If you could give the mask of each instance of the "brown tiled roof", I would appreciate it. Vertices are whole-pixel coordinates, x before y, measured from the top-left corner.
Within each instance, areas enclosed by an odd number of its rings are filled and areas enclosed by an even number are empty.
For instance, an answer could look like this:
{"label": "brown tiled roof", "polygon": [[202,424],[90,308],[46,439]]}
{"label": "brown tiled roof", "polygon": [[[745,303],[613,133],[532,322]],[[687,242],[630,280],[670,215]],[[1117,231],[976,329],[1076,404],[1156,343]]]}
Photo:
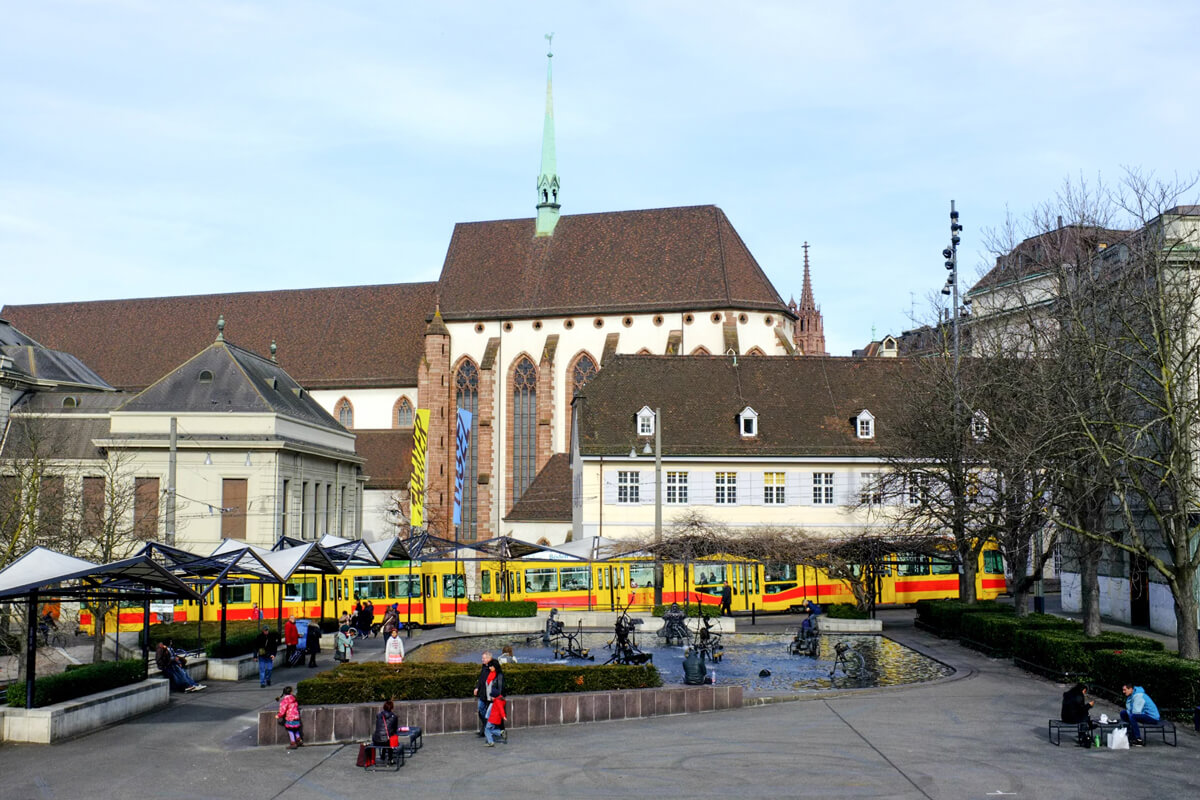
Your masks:
{"label": "brown tiled roof", "polygon": [[367,460],[363,468],[368,478],[366,489],[391,490],[407,489],[411,471],[411,456],[413,441],[413,430],[409,428],[393,429],[357,429],[353,431],[356,437],[356,453]]}
{"label": "brown tiled roof", "polygon": [[[661,409],[663,454],[678,456],[881,456],[891,444],[889,425],[912,395],[918,364],[908,359],[801,358],[779,357],[736,358],[717,356],[617,356],[583,389],[577,401],[580,451],[585,455],[625,455],[634,446],[640,453],[642,442],[636,435],[635,415],[644,406]],[[858,440],[852,418],[865,407],[876,417],[876,437]],[[741,438],[736,416],[748,405],[758,413],[758,436]]]}
{"label": "brown tiled roof", "polygon": [[968,293],[972,294],[1046,272],[1050,267],[1073,262],[1089,254],[1094,255],[1106,246],[1125,238],[1130,232],[1093,226],[1068,225],[1025,239],[1010,252],[998,257],[994,266],[973,285]]}
{"label": "brown tiled roof", "polygon": [[570,522],[572,518],[571,492],[572,480],[571,466],[568,455],[559,453],[552,456],[505,518],[505,520]]}
{"label": "brown tiled roof", "polygon": [[415,385],[427,316],[434,308],[435,283],[400,284],[15,306],[4,306],[0,315],[48,347],[68,352],[82,360],[111,385],[125,389],[144,389],[214,341],[218,316],[225,315],[226,335],[256,351],[266,352],[273,338],[278,344],[278,361],[297,382],[309,389],[407,385]]}
{"label": "brown tiled roof", "polygon": [[791,314],[721,209],[714,206],[688,207],[561,216],[552,236],[534,237],[534,218],[456,224],[439,282],[440,305],[447,319],[504,318],[602,312],[606,313],[715,308],[751,308]]}

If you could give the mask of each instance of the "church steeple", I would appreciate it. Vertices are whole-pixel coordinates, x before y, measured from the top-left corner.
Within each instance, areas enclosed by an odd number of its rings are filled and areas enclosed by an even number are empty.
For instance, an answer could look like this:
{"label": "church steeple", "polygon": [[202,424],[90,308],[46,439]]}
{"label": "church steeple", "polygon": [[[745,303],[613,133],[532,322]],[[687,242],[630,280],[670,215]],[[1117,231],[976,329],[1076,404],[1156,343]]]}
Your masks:
{"label": "church steeple", "polygon": [[794,341],[801,353],[805,355],[825,355],[825,338],[823,332],[823,319],[819,308],[815,303],[811,283],[809,256],[809,246],[806,241],[803,245],[804,255],[804,268],[802,292],[799,304],[789,303],[789,308],[797,317],[794,329]]}
{"label": "church steeple", "polygon": [[558,199],[560,185],[557,173],[552,88],[552,41],[553,33],[545,35],[548,42],[547,86],[540,173],[537,184],[537,201],[536,236],[548,236],[552,235],[559,217],[560,206]]}

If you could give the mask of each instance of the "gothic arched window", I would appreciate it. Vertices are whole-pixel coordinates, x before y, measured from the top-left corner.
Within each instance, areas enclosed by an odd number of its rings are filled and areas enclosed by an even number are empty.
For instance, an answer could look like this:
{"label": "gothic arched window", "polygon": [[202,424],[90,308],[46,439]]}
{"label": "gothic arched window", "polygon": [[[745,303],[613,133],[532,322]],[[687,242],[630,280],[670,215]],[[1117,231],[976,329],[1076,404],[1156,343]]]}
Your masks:
{"label": "gothic arched window", "polygon": [[459,531],[463,540],[473,541],[478,538],[476,509],[478,470],[478,455],[479,377],[477,367],[469,359],[460,365],[455,376],[455,387],[456,407],[471,412],[471,428],[464,464],[461,515]]}
{"label": "gothic arched window", "polygon": [[414,421],[414,412],[412,404],[407,397],[402,397],[395,406],[395,425],[399,428],[409,428],[413,427]]}
{"label": "gothic arched window", "polygon": [[583,354],[576,360],[572,374],[572,396],[577,396],[587,383],[598,373],[598,369],[592,358],[588,354]]}
{"label": "gothic arched window", "polygon": [[344,428],[349,429],[353,428],[354,422],[354,413],[353,408],[350,402],[347,398],[341,398],[335,408],[335,414],[338,421]]}
{"label": "gothic arched window", "polygon": [[514,368],[512,389],[513,415],[512,447],[513,483],[511,500],[515,502],[521,497],[534,478],[536,469],[536,392],[537,374],[535,364],[527,357],[523,357]]}

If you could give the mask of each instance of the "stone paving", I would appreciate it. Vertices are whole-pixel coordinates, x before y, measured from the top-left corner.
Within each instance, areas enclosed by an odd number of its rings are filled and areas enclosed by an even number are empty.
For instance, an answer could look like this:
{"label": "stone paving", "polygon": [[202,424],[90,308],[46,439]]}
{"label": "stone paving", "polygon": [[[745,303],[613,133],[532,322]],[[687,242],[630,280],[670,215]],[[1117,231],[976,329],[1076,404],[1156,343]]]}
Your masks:
{"label": "stone paving", "polygon": [[[1046,719],[1056,715],[1063,687],[912,628],[912,611],[887,611],[885,634],[956,667],[956,675],[936,683],[817,696],[807,701],[768,704],[708,714],[512,731],[510,744],[488,749],[472,734],[435,736],[397,773],[368,773],[354,767],[356,748],[344,746],[305,747],[295,751],[253,746],[256,711],[273,706],[279,688],[307,670],[278,670],[273,686],[262,690],[253,682],[213,686],[206,692],[173,696],[170,707],[118,726],[54,746],[0,745],[0,798],[329,798],[374,796],[382,792],[429,797],[708,798],[854,797],[883,798],[1018,798],[1196,797],[1200,792],[1196,766],[1200,737],[1181,726],[1178,749],[1155,743],[1129,751],[1086,750],[1046,743]],[[757,630],[779,630],[795,623],[795,619],[760,619]],[[355,656],[378,657],[382,640],[368,643]],[[414,642],[448,635],[439,631],[420,634]]]}

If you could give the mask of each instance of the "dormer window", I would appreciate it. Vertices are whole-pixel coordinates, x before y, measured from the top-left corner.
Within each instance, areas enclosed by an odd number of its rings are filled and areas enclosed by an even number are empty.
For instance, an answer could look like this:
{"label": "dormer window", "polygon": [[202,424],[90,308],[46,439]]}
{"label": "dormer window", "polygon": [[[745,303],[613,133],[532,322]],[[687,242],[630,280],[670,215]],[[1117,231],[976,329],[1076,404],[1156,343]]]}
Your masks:
{"label": "dormer window", "polygon": [[742,438],[752,438],[757,436],[758,429],[757,424],[758,413],[752,407],[748,406],[738,414],[739,424],[739,431]]}
{"label": "dormer window", "polygon": [[875,418],[868,410],[863,409],[855,418],[856,435],[858,439],[873,439],[875,434]]}
{"label": "dormer window", "polygon": [[989,431],[989,421],[987,415],[982,411],[977,411],[972,415],[971,428],[971,433],[973,438],[977,441],[987,438]]}
{"label": "dormer window", "polygon": [[200,370],[198,377],[198,383],[211,383],[214,377],[212,372],[209,370]]}
{"label": "dormer window", "polygon": [[636,415],[637,423],[637,436],[652,436],[655,432],[655,413],[648,406],[644,406]]}

